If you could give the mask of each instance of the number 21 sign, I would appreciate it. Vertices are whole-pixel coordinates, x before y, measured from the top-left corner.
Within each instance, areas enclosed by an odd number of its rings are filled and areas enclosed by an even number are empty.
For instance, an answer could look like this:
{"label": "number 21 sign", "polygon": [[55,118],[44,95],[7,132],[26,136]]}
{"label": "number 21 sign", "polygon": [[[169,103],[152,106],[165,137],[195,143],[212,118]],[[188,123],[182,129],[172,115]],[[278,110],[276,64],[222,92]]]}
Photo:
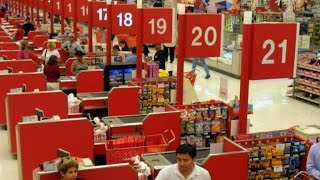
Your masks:
{"label": "number 21 sign", "polygon": [[294,71],[296,62],[297,42],[297,35],[299,27],[296,23],[282,23],[280,24],[274,23],[270,24],[253,24],[253,34],[252,51],[251,74],[250,79],[254,80],[263,79],[288,78],[292,78],[294,75]]}

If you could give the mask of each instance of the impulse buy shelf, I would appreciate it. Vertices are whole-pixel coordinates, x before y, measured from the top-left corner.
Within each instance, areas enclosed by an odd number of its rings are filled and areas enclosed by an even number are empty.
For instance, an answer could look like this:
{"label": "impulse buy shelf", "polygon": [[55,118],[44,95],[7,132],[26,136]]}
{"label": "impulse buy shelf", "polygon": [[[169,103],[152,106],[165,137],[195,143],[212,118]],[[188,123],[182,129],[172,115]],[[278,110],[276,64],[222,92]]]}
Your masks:
{"label": "impulse buy shelf", "polygon": [[299,172],[305,170],[306,166],[306,154],[309,149],[309,145],[295,136],[292,130],[281,130],[279,131],[263,132],[259,133],[249,134],[240,134],[235,137],[236,141],[235,142],[242,146],[246,148],[250,151],[249,166],[249,180],[264,179],[289,179]]}
{"label": "impulse buy shelf", "polygon": [[309,59],[305,58],[298,62],[297,71],[297,78],[295,78],[294,83],[294,88],[293,97],[305,100],[311,102],[315,104],[320,105],[320,62],[317,58]]}
{"label": "impulse buy shelf", "polygon": [[132,79],[132,81],[130,81],[129,85],[136,85],[141,87],[140,94],[140,104],[139,108],[140,110],[140,114],[146,114],[157,111],[157,108],[162,108],[167,104],[171,104],[175,96],[176,84],[176,78],[174,77],[170,77],[168,78],[156,78],[136,79]]}

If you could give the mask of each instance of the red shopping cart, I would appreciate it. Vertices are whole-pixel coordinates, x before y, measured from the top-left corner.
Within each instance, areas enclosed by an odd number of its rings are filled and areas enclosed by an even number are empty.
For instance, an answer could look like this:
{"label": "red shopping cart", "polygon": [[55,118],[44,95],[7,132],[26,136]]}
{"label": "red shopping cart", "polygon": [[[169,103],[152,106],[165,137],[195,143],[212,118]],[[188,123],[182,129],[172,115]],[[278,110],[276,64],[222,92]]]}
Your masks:
{"label": "red shopping cart", "polygon": [[142,136],[143,138],[143,145],[137,146],[133,145],[135,143],[129,142],[127,143],[129,143],[134,146],[129,147],[125,145],[124,144],[125,148],[114,148],[114,144],[115,140],[108,140],[106,143],[106,152],[107,164],[113,164],[118,163],[129,162],[131,157],[132,157],[146,153],[153,153],[166,151],[169,144],[175,140],[175,135],[173,131],[171,130],[165,130],[162,134],[150,135]]}
{"label": "red shopping cart", "polygon": [[295,175],[291,180],[318,180],[314,178],[309,175],[308,174],[308,173],[304,171],[301,171]]}

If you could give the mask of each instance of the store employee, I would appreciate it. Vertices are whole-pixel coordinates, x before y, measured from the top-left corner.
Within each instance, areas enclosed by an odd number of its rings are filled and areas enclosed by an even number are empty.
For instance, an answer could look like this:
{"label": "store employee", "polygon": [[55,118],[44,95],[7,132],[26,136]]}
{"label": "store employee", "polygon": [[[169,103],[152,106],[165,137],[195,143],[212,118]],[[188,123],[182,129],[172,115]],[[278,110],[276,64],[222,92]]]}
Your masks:
{"label": "store employee", "polygon": [[166,167],[160,171],[160,172],[156,178],[156,180],[211,180],[211,177],[207,170],[197,165],[196,164],[196,148],[193,146],[189,144],[183,144],[178,147],[176,151],[177,163]]}

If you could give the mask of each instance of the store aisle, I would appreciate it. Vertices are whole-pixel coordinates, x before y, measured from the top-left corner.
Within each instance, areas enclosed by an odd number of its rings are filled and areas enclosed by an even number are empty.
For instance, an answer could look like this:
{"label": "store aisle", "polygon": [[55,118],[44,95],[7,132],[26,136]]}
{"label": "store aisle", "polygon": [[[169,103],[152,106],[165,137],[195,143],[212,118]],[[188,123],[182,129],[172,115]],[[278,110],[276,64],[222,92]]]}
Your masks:
{"label": "store aisle", "polygon": [[[287,79],[282,79],[278,80],[251,81],[250,84],[249,100],[254,106],[254,114],[249,116],[250,119],[253,126],[250,131],[255,132],[282,129],[297,125],[316,124],[320,125],[320,108],[286,97],[285,94],[288,86],[292,81]],[[240,84],[240,80],[232,78],[210,70],[211,78],[209,79],[205,79],[205,74],[201,66],[197,66],[199,70],[195,85],[195,89],[198,95],[200,100],[218,99],[219,85],[220,77],[228,78],[229,88],[228,87],[229,95],[228,99],[232,99],[235,95],[239,95]],[[9,149],[7,137],[7,132],[1,128],[0,133],[0,180],[18,180],[18,169],[17,160],[9,153]],[[167,70],[173,70],[175,75],[176,69],[176,59],[173,64],[167,62]],[[191,63],[185,62],[185,71],[191,70]]]}

